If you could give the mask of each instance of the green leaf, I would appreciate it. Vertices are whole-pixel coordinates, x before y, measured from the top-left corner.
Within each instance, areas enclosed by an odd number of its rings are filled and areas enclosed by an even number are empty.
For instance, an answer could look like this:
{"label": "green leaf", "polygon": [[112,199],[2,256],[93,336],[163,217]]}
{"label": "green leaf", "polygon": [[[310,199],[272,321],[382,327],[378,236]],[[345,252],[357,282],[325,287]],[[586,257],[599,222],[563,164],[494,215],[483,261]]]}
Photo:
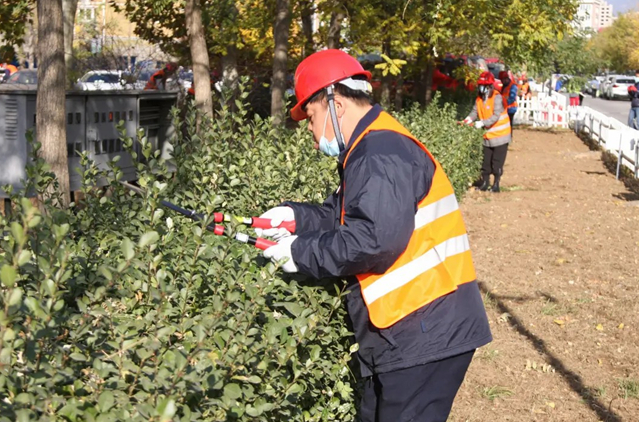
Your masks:
{"label": "green leaf", "polygon": [[5,263],[0,271],[0,279],[3,285],[8,288],[12,288],[14,286],[17,275],[15,268],[6,264]]}
{"label": "green leaf", "polygon": [[132,241],[128,238],[124,238],[122,241],[121,246],[121,250],[125,259],[129,262],[134,256],[134,246]]}
{"label": "green leaf", "polygon": [[98,404],[100,408],[100,411],[104,413],[108,412],[113,406],[114,404],[114,397],[113,392],[109,390],[106,390],[102,393],[101,393],[98,399]]}
{"label": "green leaf", "polygon": [[139,241],[139,248],[143,248],[149,245],[157,243],[159,239],[159,234],[155,231],[150,231],[142,235]]}
{"label": "green leaf", "polygon": [[167,422],[171,421],[177,410],[177,407],[174,398],[167,398],[162,400],[161,400],[156,410],[157,410],[160,415],[160,422]]}
{"label": "green leaf", "polygon": [[18,265],[21,266],[25,265],[30,260],[32,255],[30,251],[26,250],[22,250],[19,255],[18,258]]}
{"label": "green leaf", "polygon": [[15,306],[19,305],[22,301],[22,294],[23,296],[22,290],[18,287],[12,290],[10,294],[9,301],[9,306]]}
{"label": "green leaf", "polygon": [[224,396],[225,396],[233,400],[235,400],[241,397],[242,396],[242,392],[241,388],[238,384],[232,383],[224,385]]}
{"label": "green leaf", "polygon": [[76,352],[72,353],[69,356],[72,360],[77,361],[83,362],[87,361],[87,360],[86,356],[80,353]]}

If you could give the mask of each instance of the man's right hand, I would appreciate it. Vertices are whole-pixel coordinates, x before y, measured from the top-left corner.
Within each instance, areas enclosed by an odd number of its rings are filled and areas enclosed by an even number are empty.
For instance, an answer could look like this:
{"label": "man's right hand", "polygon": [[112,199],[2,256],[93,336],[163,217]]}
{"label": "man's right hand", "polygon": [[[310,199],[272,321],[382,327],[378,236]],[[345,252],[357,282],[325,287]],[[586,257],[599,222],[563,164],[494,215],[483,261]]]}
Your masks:
{"label": "man's right hand", "polygon": [[255,231],[258,237],[270,237],[276,240],[278,240],[291,235],[289,231],[283,228],[279,228],[277,227],[285,221],[295,221],[295,217],[293,208],[286,206],[279,206],[271,209],[260,216],[260,218],[270,219],[271,221],[272,229],[256,229]]}

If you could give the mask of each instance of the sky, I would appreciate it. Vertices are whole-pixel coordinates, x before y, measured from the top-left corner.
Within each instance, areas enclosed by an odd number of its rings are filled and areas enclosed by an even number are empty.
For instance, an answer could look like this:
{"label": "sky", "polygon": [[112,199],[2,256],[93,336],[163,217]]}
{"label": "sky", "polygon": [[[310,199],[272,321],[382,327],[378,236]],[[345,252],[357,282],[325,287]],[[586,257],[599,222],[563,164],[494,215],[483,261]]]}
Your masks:
{"label": "sky", "polygon": [[638,0],[607,0],[608,2],[609,3],[613,5],[613,10],[616,15],[617,13],[618,12],[624,12],[630,9],[637,8],[638,8],[639,2]]}

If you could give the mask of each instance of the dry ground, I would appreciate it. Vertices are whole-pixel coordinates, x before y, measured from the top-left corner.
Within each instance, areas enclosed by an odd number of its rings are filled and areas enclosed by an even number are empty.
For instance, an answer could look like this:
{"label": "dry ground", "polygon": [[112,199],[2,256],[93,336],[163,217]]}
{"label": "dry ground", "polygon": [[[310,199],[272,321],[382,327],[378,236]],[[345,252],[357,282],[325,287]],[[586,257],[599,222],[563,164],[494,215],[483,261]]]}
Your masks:
{"label": "dry ground", "polygon": [[518,130],[508,156],[503,181],[506,191],[499,194],[471,192],[462,203],[478,273],[495,341],[478,351],[454,406],[450,420],[454,422],[495,421],[639,421],[639,198],[630,193],[603,167],[599,152],[592,152],[571,132],[554,133]]}

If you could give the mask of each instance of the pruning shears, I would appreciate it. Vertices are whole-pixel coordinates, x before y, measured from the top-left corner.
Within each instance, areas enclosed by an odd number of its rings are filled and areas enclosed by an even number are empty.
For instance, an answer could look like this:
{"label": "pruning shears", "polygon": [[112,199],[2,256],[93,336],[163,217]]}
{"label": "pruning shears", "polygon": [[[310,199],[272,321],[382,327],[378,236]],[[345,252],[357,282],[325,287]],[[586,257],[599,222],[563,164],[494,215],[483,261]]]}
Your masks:
{"label": "pruning shears", "polygon": [[[240,242],[249,244],[261,250],[265,250],[272,246],[277,245],[277,242],[257,237],[253,237],[243,233],[237,233],[233,236],[231,232],[221,225],[211,224],[205,228],[210,231],[219,236],[228,236]],[[219,213],[214,213],[214,223],[231,221],[233,219],[243,224],[250,225],[255,228],[273,228],[269,219],[250,217],[252,218],[237,217]],[[185,209],[165,200],[161,200],[162,205],[178,213],[195,221],[202,221],[205,219],[204,215],[191,210]],[[128,189],[139,194],[143,195],[144,191],[138,187],[122,181],[120,183]],[[294,222],[286,222],[278,227],[285,228],[294,233],[295,227]]]}

